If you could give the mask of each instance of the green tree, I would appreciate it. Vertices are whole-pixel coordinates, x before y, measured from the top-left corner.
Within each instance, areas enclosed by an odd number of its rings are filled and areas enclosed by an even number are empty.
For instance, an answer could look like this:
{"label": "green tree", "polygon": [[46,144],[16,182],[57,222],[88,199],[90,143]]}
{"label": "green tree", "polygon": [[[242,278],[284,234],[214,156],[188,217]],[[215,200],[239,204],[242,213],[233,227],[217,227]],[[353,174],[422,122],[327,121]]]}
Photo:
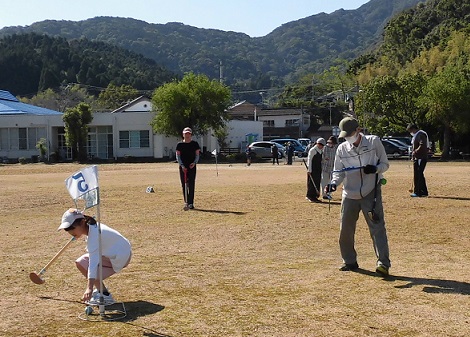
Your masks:
{"label": "green tree", "polygon": [[72,159],[74,160],[85,161],[87,157],[86,148],[85,146],[87,141],[88,131],[88,125],[92,122],[93,118],[90,106],[84,103],[81,103],[74,108],[69,108],[63,115],[63,120],[65,124],[65,136],[67,144],[72,148]]}
{"label": "green tree", "polygon": [[382,136],[399,132],[404,132],[408,123],[413,122],[421,125],[425,124],[425,112],[418,102],[423,88],[426,82],[424,77],[418,74],[406,74],[400,77],[388,76],[383,76],[377,77],[364,86],[356,99],[356,112],[362,124],[371,132]]}
{"label": "green tree", "polygon": [[49,109],[63,112],[68,108],[72,108],[83,102],[88,104],[94,108],[96,107],[96,98],[88,94],[86,90],[79,85],[75,84],[76,85],[69,85],[62,87],[60,91],[55,91],[51,89],[47,89],[30,98],[22,97],[21,101],[25,103],[43,107]]}
{"label": "green tree", "polygon": [[106,89],[99,94],[98,100],[99,104],[102,108],[110,110],[114,110],[120,107],[130,101],[138,97],[139,97],[139,92],[134,88],[130,85],[125,85],[117,86],[111,83],[107,87]]}
{"label": "green tree", "polygon": [[158,112],[151,124],[155,132],[167,135],[180,136],[183,127],[190,126],[195,134],[204,134],[210,129],[217,130],[225,126],[228,116],[225,110],[231,103],[230,98],[231,96],[229,88],[215,80],[210,80],[206,75],[197,75],[193,73],[187,73],[181,81],[174,81],[157,88],[152,98],[154,109]]}
{"label": "green tree", "polygon": [[40,154],[40,160],[43,161],[44,161],[46,153],[47,153],[47,140],[44,138],[40,138],[36,144],[36,148],[37,148]]}
{"label": "green tree", "polygon": [[427,83],[420,98],[421,105],[428,109],[426,116],[431,122],[441,127],[443,134],[442,159],[444,160],[448,158],[450,146],[451,132],[454,131],[460,133],[468,131],[470,127],[470,102],[468,98],[470,94],[470,82],[469,69],[456,65],[448,65],[439,73],[433,76]]}

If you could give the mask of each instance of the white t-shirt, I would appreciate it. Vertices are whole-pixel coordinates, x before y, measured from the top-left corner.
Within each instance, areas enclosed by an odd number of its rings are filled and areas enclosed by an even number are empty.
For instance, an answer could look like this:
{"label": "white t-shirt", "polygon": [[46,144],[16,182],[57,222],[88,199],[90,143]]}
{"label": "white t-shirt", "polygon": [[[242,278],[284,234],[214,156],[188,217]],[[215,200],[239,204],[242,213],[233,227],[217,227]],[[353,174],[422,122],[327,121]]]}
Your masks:
{"label": "white t-shirt", "polygon": [[[109,258],[112,264],[112,266],[115,272],[122,270],[128,261],[131,254],[131,244],[126,238],[117,231],[101,223],[100,227],[101,229],[102,256]],[[88,279],[93,278],[94,279],[98,278],[99,252],[99,237],[98,224],[94,225],[89,225],[89,230],[87,240],[86,238],[87,245],[86,249],[89,254],[89,260]]]}

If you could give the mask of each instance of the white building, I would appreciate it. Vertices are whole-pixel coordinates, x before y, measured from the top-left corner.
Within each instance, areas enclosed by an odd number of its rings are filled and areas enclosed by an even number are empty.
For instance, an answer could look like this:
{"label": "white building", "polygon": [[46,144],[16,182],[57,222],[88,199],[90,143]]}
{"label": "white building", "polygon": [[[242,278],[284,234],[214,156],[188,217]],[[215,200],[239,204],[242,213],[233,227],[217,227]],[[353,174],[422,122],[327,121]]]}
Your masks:
{"label": "white building", "polygon": [[[117,160],[122,158],[159,159],[174,159],[175,149],[180,138],[154,134],[150,124],[156,113],[152,109],[151,99],[142,96],[112,112],[99,112],[93,113],[93,120],[89,127],[87,152],[90,159],[111,160]],[[46,109],[19,102],[10,92],[0,90],[0,159],[13,162],[23,157],[27,159],[36,157],[38,153],[36,145],[41,138],[47,139],[47,154],[48,158],[55,154],[59,160],[71,160],[71,152],[65,142],[65,128],[61,112]],[[228,126],[228,136],[226,140],[234,147],[241,147],[246,138],[246,134],[259,134],[261,140],[263,136],[263,129],[262,122],[236,121],[229,121]],[[199,143],[204,152],[218,149],[217,140],[210,134],[198,138],[194,137]]]}

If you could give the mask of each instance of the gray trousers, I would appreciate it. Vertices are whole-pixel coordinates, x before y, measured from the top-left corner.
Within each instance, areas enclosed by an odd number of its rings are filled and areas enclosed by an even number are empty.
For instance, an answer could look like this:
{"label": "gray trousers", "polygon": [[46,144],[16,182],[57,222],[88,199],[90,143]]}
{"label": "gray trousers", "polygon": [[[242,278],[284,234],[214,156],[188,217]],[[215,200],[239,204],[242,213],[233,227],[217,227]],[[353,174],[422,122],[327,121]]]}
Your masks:
{"label": "gray trousers", "polygon": [[357,262],[357,254],[354,247],[356,226],[360,211],[362,211],[368,226],[377,259],[377,264],[381,264],[390,267],[389,250],[387,235],[385,225],[380,183],[377,187],[377,199],[375,211],[379,218],[378,224],[368,218],[367,213],[372,210],[374,197],[374,190],[363,198],[358,200],[345,198],[342,201],[339,243],[341,255],[344,263],[351,264]]}

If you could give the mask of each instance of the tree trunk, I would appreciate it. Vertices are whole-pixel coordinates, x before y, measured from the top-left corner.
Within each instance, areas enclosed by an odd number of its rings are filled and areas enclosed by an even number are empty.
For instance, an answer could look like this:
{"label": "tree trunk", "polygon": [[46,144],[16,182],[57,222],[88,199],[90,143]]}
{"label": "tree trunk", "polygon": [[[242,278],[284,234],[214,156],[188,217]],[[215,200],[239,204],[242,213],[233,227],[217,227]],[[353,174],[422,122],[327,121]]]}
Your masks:
{"label": "tree trunk", "polygon": [[443,144],[441,160],[443,160],[444,161],[449,159],[450,143],[450,137],[451,131],[450,126],[446,124],[445,126],[444,124],[443,140]]}

